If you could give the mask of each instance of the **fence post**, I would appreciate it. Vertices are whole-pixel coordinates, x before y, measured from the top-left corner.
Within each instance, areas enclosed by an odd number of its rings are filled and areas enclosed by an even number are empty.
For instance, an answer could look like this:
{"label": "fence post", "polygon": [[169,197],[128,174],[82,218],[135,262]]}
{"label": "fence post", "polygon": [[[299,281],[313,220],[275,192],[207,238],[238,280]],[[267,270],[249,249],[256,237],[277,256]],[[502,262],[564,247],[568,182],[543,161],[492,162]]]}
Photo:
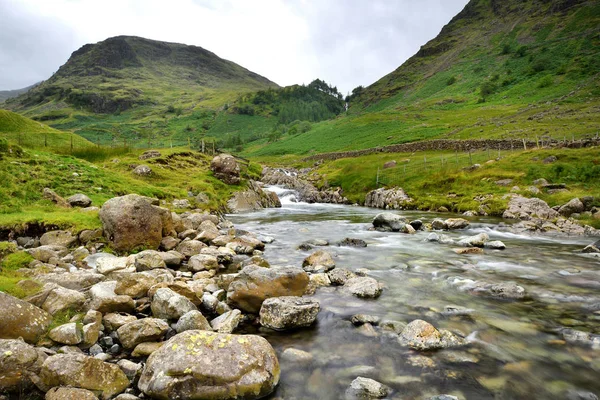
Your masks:
{"label": "fence post", "polygon": [[522,139],[523,143],[524,150],[527,150],[525,138]]}
{"label": "fence post", "polygon": [[70,141],[71,153],[73,153],[73,133],[71,133],[70,137]]}
{"label": "fence post", "polygon": [[205,152],[205,142],[203,138],[201,141],[201,150],[204,155]]}

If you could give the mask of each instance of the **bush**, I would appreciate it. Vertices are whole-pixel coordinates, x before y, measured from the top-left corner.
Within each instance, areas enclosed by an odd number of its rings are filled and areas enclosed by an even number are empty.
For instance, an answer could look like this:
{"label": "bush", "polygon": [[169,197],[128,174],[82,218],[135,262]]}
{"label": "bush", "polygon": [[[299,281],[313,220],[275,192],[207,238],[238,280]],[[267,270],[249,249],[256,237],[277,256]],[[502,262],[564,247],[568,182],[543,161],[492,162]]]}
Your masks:
{"label": "bush", "polygon": [[554,82],[552,77],[551,75],[547,75],[545,76],[539,80],[537,87],[540,88],[545,88],[553,85]]}
{"label": "bush", "polygon": [[450,86],[454,84],[455,82],[456,84],[456,78],[453,76],[449,78],[446,83],[448,87],[449,86]]}
{"label": "bush", "polygon": [[0,138],[0,153],[4,153],[8,151],[8,142],[6,139],[2,138]]}
{"label": "bush", "polygon": [[503,55],[510,54],[511,50],[511,48],[510,44],[505,44],[502,49],[502,50],[501,54]]}
{"label": "bush", "polygon": [[481,85],[480,90],[480,94],[482,98],[484,98],[492,94],[496,91],[496,86],[494,83],[490,82],[485,82]]}
{"label": "bush", "polygon": [[526,55],[527,51],[527,46],[521,46],[516,50],[515,55],[518,57],[523,57]]}

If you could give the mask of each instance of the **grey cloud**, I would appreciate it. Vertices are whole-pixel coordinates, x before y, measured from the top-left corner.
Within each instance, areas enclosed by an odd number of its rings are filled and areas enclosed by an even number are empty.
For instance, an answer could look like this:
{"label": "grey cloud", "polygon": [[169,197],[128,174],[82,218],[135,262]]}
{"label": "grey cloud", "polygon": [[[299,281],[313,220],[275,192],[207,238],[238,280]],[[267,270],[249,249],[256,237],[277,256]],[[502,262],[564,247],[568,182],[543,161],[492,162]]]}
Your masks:
{"label": "grey cloud", "polygon": [[2,15],[2,27],[0,33],[0,90],[18,89],[49,78],[68,58],[71,52],[77,47],[75,35],[68,27],[62,25],[51,19],[32,14],[16,2],[5,0],[0,0],[0,15]]}
{"label": "grey cloud", "polygon": [[444,25],[466,5],[467,0],[369,0],[331,0],[318,2],[299,0],[291,0],[287,3],[299,14],[304,16],[308,24],[313,52],[319,56],[319,77],[336,84],[344,93],[359,85],[368,85],[400,66],[404,61],[418,51],[419,47],[435,37]]}

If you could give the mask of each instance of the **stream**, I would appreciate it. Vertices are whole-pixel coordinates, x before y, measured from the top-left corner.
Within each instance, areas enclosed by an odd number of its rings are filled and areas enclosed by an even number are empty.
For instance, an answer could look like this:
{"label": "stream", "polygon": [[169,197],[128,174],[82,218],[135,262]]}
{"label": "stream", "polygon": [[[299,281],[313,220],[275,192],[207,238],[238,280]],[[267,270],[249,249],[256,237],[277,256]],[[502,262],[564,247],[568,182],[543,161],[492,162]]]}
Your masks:
{"label": "stream", "polygon": [[[456,246],[425,241],[430,232],[419,231],[415,234],[370,231],[372,218],[383,210],[354,206],[296,203],[293,193],[271,186],[281,198],[283,207],[227,216],[239,228],[274,238],[273,243],[267,244],[264,256],[271,265],[302,265],[302,260],[316,250],[325,250],[333,255],[337,266],[352,270],[367,269],[368,275],[385,284],[382,296],[374,300],[359,299],[335,287],[319,288],[314,296],[322,305],[317,322],[313,328],[280,333],[264,329],[257,332],[269,340],[279,354],[282,371],[280,383],[271,399],[343,399],[346,388],[358,376],[375,379],[391,388],[390,399],[427,399],[438,394],[448,394],[463,399],[592,399],[596,397],[566,397],[577,395],[600,394],[600,339],[593,342],[566,340],[561,333],[565,328],[596,334],[600,333],[600,259],[579,253],[582,248],[593,242],[594,238],[529,236],[510,233],[507,225],[497,218],[470,218],[469,229],[444,232],[454,239],[486,232],[492,240],[500,240],[506,244],[506,250],[486,250],[480,255],[458,255],[453,250]],[[366,314],[406,324],[416,319],[426,320],[439,329],[447,329],[469,340],[468,346],[431,352],[418,352],[400,345],[394,332],[376,326],[374,330],[360,329],[349,321],[354,314]],[[528,298],[514,301],[483,296],[469,290],[474,281],[493,283],[514,282],[526,289]],[[302,363],[288,361],[280,355],[289,347],[312,353],[312,360]],[[450,215],[415,211],[397,211],[408,219],[429,222],[438,216],[445,219]],[[307,251],[298,250],[298,245],[312,239],[326,239],[331,245]],[[369,245],[365,248],[335,246],[345,238],[363,239]],[[460,308],[460,313],[448,312]]]}

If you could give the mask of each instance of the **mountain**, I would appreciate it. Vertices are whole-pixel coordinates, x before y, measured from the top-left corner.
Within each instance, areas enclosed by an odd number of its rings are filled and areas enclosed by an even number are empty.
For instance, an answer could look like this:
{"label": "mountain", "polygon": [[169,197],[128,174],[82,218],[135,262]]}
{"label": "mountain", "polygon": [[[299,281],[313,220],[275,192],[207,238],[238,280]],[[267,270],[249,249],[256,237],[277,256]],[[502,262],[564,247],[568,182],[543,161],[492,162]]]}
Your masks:
{"label": "mountain", "polygon": [[12,90],[6,90],[0,91],[0,103],[8,99],[16,97],[24,93],[40,84],[39,82],[24,88]]}
{"label": "mountain", "polygon": [[472,0],[441,31],[438,36],[421,47],[417,53],[397,69],[365,88],[357,87],[349,98],[350,108],[344,117],[315,124],[311,130],[300,135],[284,136],[276,142],[252,147],[245,152],[249,155],[305,154],[369,148],[428,139],[465,139],[502,138],[519,140],[551,137],[555,139],[574,138],[596,134],[600,129],[600,51],[600,5],[598,1],[574,0]]}
{"label": "mountain", "polygon": [[87,138],[103,142],[124,138],[135,139],[149,138],[157,143],[160,138],[172,137],[180,127],[169,123],[172,118],[197,113],[196,119],[213,118],[202,114],[209,110],[218,110],[236,99],[241,94],[279,87],[275,83],[230,61],[224,60],[213,53],[200,47],[151,40],[138,37],[117,36],[98,43],[85,45],[73,53],[67,62],[50,78],[28,92],[5,103],[4,107],[40,121],[45,121],[55,127],[73,131]]}

